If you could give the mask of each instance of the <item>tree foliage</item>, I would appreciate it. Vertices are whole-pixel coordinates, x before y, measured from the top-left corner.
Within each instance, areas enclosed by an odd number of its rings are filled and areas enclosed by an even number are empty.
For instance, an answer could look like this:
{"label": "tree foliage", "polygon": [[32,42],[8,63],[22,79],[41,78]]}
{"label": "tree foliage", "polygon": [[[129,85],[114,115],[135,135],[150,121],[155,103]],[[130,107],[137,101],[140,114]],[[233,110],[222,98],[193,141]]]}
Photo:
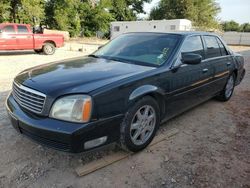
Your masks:
{"label": "tree foliage", "polygon": [[145,13],[143,9],[143,7],[144,3],[148,3],[152,1],[153,0],[110,0],[110,5],[111,5],[110,9],[110,13],[114,16],[115,20],[120,21],[127,21],[136,20],[137,16],[137,14],[141,13]]}
{"label": "tree foliage", "polygon": [[57,29],[69,31],[69,32],[71,36],[75,36],[79,34],[80,30],[80,17],[78,11],[78,7],[81,2],[80,0],[48,0],[46,4],[46,6],[45,10],[46,16],[45,23],[49,26],[54,29]]}
{"label": "tree foliage", "polygon": [[230,21],[224,22],[221,24],[224,31],[230,31],[245,32],[250,32],[250,23],[245,23],[240,25],[240,24],[232,20]]}
{"label": "tree foliage", "polygon": [[222,23],[222,27],[224,31],[240,31],[240,25],[236,22],[232,20],[233,21],[224,22]]}
{"label": "tree foliage", "polygon": [[217,4],[215,0],[160,0],[159,5],[153,8],[150,13],[150,19],[158,20],[161,19],[181,19],[185,18],[190,20],[192,21],[194,26],[200,29],[205,30],[213,28],[218,28],[219,26],[218,22],[216,17],[220,10],[220,8],[218,4]]}
{"label": "tree foliage", "polygon": [[0,22],[3,22],[9,20],[10,14],[10,10],[11,6],[10,5],[10,1],[8,0],[1,0],[0,3]]}
{"label": "tree foliage", "polygon": [[94,35],[98,31],[104,32],[104,33],[109,31],[109,26],[111,21],[133,20],[137,20],[137,14],[144,13],[143,6],[144,2],[149,2],[152,0],[0,0],[0,22],[5,22],[5,21],[17,23],[28,23],[34,25],[45,25],[52,29],[67,30],[71,36],[76,36],[81,33],[86,36],[90,36]]}

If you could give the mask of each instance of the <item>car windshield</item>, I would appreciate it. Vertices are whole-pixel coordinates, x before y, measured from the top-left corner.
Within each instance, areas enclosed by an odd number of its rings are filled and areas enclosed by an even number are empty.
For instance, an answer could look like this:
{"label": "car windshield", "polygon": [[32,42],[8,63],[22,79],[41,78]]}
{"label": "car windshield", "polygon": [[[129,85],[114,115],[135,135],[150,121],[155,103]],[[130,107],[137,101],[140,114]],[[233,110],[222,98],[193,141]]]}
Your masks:
{"label": "car windshield", "polygon": [[91,55],[98,58],[99,57],[107,59],[115,60],[128,63],[132,63],[137,64],[149,66],[159,66],[166,62],[176,47],[181,36],[173,34],[145,33],[132,33],[130,34],[125,34],[118,37],[111,41],[106,45],[101,48]]}

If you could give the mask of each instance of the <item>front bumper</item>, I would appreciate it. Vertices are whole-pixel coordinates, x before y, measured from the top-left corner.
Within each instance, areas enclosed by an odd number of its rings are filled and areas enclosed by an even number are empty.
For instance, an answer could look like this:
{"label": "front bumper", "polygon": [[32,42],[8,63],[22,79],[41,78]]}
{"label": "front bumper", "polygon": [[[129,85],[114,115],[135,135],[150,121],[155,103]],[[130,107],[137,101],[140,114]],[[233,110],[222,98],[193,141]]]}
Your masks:
{"label": "front bumper", "polygon": [[6,106],[12,124],[15,129],[20,133],[39,143],[59,150],[76,153],[86,151],[84,148],[84,143],[91,140],[105,136],[107,136],[107,141],[100,146],[114,142],[119,139],[120,131],[120,124],[124,115],[119,115],[109,118],[100,120],[93,122],[81,124],[62,121],[46,117],[41,117],[25,111],[18,105],[11,94],[7,97]]}

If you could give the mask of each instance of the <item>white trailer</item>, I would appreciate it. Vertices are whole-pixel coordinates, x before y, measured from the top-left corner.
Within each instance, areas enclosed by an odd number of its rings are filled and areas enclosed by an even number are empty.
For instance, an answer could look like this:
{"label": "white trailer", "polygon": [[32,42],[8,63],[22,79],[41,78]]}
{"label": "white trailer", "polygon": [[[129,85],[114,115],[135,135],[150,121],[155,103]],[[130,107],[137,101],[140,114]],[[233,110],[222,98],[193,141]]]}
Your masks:
{"label": "white trailer", "polygon": [[171,20],[162,20],[142,21],[125,21],[111,22],[111,39],[115,38],[121,34],[131,32],[165,32],[184,31],[188,31],[192,30],[192,24],[190,20],[184,19],[175,19]]}

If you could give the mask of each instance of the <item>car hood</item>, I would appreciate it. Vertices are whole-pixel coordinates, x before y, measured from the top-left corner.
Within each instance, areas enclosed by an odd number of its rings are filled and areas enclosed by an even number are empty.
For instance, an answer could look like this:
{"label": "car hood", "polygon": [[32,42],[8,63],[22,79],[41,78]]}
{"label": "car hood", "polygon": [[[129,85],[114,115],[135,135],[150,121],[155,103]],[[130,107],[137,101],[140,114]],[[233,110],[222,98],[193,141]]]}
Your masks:
{"label": "car hood", "polygon": [[51,96],[59,94],[61,95],[69,93],[87,93],[94,90],[111,83],[140,73],[154,69],[154,67],[143,66],[139,65],[124,63],[116,61],[108,60],[100,58],[88,57],[81,57],[67,60],[60,62],[56,62],[43,65],[28,69],[22,72],[15,78],[15,82],[39,91]]}

